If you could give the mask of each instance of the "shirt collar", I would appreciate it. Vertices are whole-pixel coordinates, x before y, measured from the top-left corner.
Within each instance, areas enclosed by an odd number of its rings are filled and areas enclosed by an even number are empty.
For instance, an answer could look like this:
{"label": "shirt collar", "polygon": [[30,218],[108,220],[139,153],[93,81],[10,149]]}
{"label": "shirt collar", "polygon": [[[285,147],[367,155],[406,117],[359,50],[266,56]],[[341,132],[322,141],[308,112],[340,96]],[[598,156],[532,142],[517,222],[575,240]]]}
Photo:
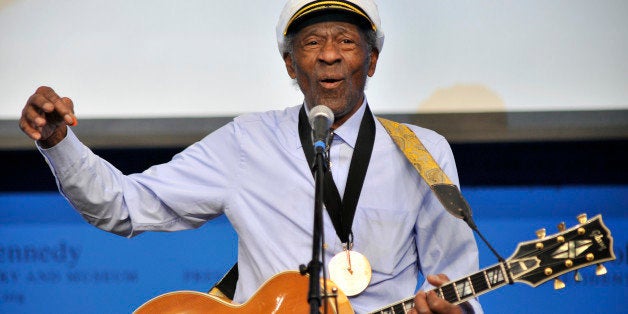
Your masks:
{"label": "shirt collar", "polygon": [[366,96],[363,101],[360,107],[348,120],[344,122],[341,126],[334,130],[334,134],[338,136],[346,143],[352,148],[355,148],[355,144],[357,140],[358,135],[362,119],[364,115],[367,104]]}
{"label": "shirt collar", "polygon": [[[365,95],[365,97],[359,109],[346,121],[338,128],[334,130],[334,134],[341,138],[344,142],[348,144],[350,147],[355,148],[355,143],[356,143],[358,134],[362,119],[364,115],[368,103]],[[297,143],[296,147],[299,149],[302,147],[300,142],[297,137]],[[305,106],[306,114],[309,114],[309,110],[307,106],[304,101],[303,106]]]}

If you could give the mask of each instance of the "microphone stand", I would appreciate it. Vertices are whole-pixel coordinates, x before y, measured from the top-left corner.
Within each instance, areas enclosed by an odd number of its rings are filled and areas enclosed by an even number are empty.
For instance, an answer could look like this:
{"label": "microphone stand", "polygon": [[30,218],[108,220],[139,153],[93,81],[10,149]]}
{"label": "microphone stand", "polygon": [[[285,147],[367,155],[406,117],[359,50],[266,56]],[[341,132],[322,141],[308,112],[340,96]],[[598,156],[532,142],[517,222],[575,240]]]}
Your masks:
{"label": "microphone stand", "polygon": [[315,149],[315,161],[312,167],[315,174],[315,191],[314,214],[313,242],[312,251],[312,258],[307,267],[300,265],[301,274],[310,273],[309,284],[308,301],[310,305],[310,314],[320,314],[319,309],[322,303],[320,288],[320,276],[323,266],[321,260],[321,256],[323,237],[323,213],[324,175],[327,170],[325,160],[325,144],[320,142],[314,143]]}

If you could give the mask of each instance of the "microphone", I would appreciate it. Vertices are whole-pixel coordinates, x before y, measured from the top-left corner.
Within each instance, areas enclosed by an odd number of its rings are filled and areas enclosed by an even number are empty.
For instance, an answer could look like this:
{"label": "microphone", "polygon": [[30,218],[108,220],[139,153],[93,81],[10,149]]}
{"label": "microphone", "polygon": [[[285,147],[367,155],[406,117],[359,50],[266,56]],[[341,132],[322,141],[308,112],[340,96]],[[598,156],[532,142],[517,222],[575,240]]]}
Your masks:
{"label": "microphone", "polygon": [[308,118],[310,124],[312,129],[312,140],[314,148],[317,153],[324,152],[326,149],[327,143],[327,139],[329,135],[331,125],[333,124],[334,119],[334,115],[331,109],[323,105],[318,105],[313,108],[309,111]]}

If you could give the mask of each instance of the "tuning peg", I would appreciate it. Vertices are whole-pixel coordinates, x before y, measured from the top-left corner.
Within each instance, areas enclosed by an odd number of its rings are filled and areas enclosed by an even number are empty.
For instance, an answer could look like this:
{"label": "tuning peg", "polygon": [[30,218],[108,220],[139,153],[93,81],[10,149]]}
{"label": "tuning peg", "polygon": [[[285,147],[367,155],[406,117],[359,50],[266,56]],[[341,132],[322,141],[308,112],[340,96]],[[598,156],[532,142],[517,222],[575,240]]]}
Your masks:
{"label": "tuning peg", "polygon": [[546,229],[544,228],[542,228],[540,229],[535,232],[537,237],[537,238],[542,239],[546,236]]}
{"label": "tuning peg", "polygon": [[587,214],[585,213],[583,213],[579,215],[578,214],[577,219],[580,224],[582,224],[586,223],[586,222],[588,218],[587,219]]}
{"label": "tuning peg", "polygon": [[564,282],[558,278],[557,277],[554,281],[554,289],[557,290],[565,288],[565,286],[566,286]]}
{"label": "tuning peg", "polygon": [[607,273],[607,269],[601,264],[597,264],[596,271],[595,270],[596,275],[601,276],[601,275],[605,275]]}
{"label": "tuning peg", "polygon": [[574,273],[574,279],[576,282],[580,282],[583,281],[583,277],[582,276],[577,269]]}
{"label": "tuning peg", "polygon": [[558,230],[561,232],[566,230],[566,227],[565,222],[560,222],[557,226]]}

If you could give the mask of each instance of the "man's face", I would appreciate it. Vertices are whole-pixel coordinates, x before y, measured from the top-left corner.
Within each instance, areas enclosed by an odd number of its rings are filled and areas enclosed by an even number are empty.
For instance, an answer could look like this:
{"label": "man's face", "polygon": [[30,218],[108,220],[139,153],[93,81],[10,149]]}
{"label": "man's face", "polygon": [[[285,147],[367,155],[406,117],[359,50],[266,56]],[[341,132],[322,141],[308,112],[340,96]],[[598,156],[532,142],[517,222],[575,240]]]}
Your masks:
{"label": "man's face", "polygon": [[293,43],[293,54],[287,54],[284,58],[287,70],[291,78],[296,79],[299,86],[305,97],[306,102],[309,108],[319,105],[324,105],[332,109],[336,117],[335,127],[339,126],[358,109],[363,100],[366,77],[374,75],[378,54],[376,50],[369,51],[363,34],[356,25],[345,22],[322,22],[304,27],[295,36]]}

